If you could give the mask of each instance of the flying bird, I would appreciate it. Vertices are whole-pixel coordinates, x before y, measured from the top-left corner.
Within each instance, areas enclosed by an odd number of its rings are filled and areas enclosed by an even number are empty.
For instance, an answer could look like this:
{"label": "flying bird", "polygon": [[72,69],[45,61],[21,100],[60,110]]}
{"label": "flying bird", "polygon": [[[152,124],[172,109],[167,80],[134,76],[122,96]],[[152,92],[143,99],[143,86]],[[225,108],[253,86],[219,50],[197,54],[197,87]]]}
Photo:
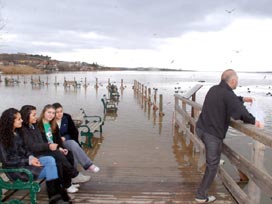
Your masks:
{"label": "flying bird", "polygon": [[173,64],[175,60],[173,60],[172,59],[171,64]]}
{"label": "flying bird", "polygon": [[225,10],[226,12],[230,14],[231,13],[235,11],[235,8],[234,8],[230,10]]}
{"label": "flying bird", "polygon": [[232,51],[238,54],[242,51],[240,50],[234,50]]}

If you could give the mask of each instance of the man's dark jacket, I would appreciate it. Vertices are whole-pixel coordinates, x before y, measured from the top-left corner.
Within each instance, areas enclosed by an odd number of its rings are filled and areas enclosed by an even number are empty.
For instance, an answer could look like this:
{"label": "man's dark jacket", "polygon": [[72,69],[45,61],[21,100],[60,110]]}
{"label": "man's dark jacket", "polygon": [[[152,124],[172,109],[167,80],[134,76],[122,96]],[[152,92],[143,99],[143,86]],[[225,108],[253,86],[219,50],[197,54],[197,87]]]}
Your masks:
{"label": "man's dark jacket", "polygon": [[213,86],[208,92],[205,98],[201,114],[200,115],[196,127],[202,129],[203,131],[215,136],[221,139],[224,139],[230,123],[230,118],[237,120],[241,120],[247,123],[255,124],[255,119],[247,110],[243,104],[242,97],[236,96],[232,89],[228,85],[225,81],[221,81],[220,84]]}

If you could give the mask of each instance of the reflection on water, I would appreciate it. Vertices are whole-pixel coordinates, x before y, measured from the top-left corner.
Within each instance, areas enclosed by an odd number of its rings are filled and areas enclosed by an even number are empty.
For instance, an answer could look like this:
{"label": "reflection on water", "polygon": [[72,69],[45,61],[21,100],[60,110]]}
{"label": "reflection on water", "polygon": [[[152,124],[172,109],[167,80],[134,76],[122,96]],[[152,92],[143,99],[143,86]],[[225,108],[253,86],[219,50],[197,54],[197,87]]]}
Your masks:
{"label": "reflection on water", "polygon": [[86,153],[91,159],[92,161],[93,159],[94,161],[95,157],[99,151],[100,148],[102,144],[104,139],[103,135],[99,136],[101,137],[92,137],[92,143],[93,147],[91,148],[87,147],[83,147],[83,148]]}
{"label": "reflection on water", "polygon": [[[173,144],[172,148],[177,162],[179,164],[180,168],[184,167],[193,166],[197,169],[202,169],[203,171],[205,160],[203,151],[201,154],[195,154],[195,147],[191,141],[190,140],[189,136],[183,135],[183,134],[179,132],[179,128],[175,127],[173,127]],[[153,126],[154,128],[157,124],[158,126],[158,132],[160,136],[162,132],[163,122],[163,116],[159,116],[157,109],[152,108],[152,105],[148,103],[146,98],[142,93],[134,91],[134,97],[143,111],[146,112],[146,106],[148,110],[148,114],[147,116],[148,120],[150,120],[152,115]],[[172,126],[174,125],[172,120]],[[152,114],[151,116],[151,112],[152,110]],[[154,100],[156,100],[155,97]]]}
{"label": "reflection on water", "polygon": [[[185,92],[200,81],[205,80],[204,87],[198,92],[197,99],[202,104],[205,94],[210,86],[216,83],[218,83],[221,73],[217,72],[206,73],[202,72],[144,72],[126,71],[122,72],[91,72],[59,73],[40,76],[40,80],[44,82],[48,81],[48,85],[32,86],[30,85],[31,75],[19,76],[21,82],[25,81],[27,84],[20,83],[14,87],[6,87],[4,83],[0,83],[1,96],[6,96],[9,98],[2,104],[7,107],[6,103],[12,105],[16,104],[10,98],[18,97],[19,98],[24,97],[23,101],[33,101],[35,104],[37,100],[36,97],[46,97],[50,94],[49,99],[65,100],[71,109],[71,102],[83,103],[95,101],[88,99],[100,98],[103,93],[108,94],[106,87],[109,79],[119,87],[121,86],[121,81],[123,78],[125,89],[120,89],[121,96],[122,94],[132,87],[134,80],[137,80],[151,88],[153,97],[154,88],[156,88],[159,94],[163,94],[165,104],[164,105],[164,110],[173,110],[173,95],[177,89],[183,92]],[[253,96],[259,101],[259,105],[269,113],[271,106],[267,101],[272,97],[265,94],[271,91],[272,74],[239,73],[240,86],[236,90],[237,94]],[[65,77],[68,79],[75,79],[84,83],[85,79],[88,86],[79,88],[72,87],[64,89],[63,83]],[[269,123],[268,127],[272,125],[270,116],[265,118]],[[99,88],[95,89],[96,79],[98,79],[98,84]],[[70,94],[77,97],[72,99],[77,100],[75,101],[71,100]],[[250,88],[251,93],[248,93],[248,88]],[[22,104],[20,99],[18,106]],[[72,108],[73,113],[77,111]],[[31,92],[36,90],[41,92]],[[27,100],[28,96],[32,100]],[[4,109],[1,106],[1,111]],[[266,76],[264,80],[264,75]]]}
{"label": "reflection on water", "polygon": [[172,149],[173,147],[173,152],[177,161],[181,168],[185,166],[195,166],[197,170],[196,164],[198,159],[196,155],[193,155],[193,143],[190,143],[188,144],[180,132],[178,128],[174,128],[173,140],[173,144]]}
{"label": "reflection on water", "polygon": [[117,112],[107,112],[105,113],[104,114],[104,121],[115,121],[116,120],[118,116]]}

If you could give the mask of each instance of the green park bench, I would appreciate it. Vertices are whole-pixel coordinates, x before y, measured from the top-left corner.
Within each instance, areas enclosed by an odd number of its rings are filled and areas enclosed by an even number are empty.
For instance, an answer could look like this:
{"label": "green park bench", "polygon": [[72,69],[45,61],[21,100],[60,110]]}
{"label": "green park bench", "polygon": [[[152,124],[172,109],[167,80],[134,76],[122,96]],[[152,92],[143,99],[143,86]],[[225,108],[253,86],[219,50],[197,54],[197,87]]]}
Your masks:
{"label": "green park bench", "polygon": [[120,92],[110,92],[110,99],[117,101],[119,101],[120,94],[118,93]]}
{"label": "green park bench", "polygon": [[79,133],[81,137],[85,137],[85,141],[80,140],[80,144],[85,146],[92,147],[92,142],[91,140],[94,135],[95,132],[100,132],[101,135],[102,133],[102,126],[104,125],[104,121],[101,117],[96,115],[92,116],[86,114],[85,110],[81,108],[80,110],[82,111],[82,123],[78,125]]}
{"label": "green park bench", "polygon": [[[21,204],[25,203],[24,200],[27,196],[29,196],[31,204],[36,204],[37,202],[36,194],[40,191],[40,185],[44,180],[45,179],[38,181],[34,181],[32,173],[28,170],[23,168],[11,168],[13,169],[6,168],[2,168],[2,164],[0,162],[0,188],[1,192],[0,197],[0,203],[7,204]],[[6,173],[11,173],[9,172],[25,173],[28,177],[28,181],[15,180],[15,181],[12,180],[7,177]],[[15,196],[15,193],[20,190],[20,191],[25,191],[21,194]],[[15,198],[11,197],[14,196]]]}
{"label": "green park bench", "polygon": [[101,100],[104,108],[104,114],[110,112],[116,112],[118,110],[117,106],[116,101],[109,99],[102,98]]}
{"label": "green park bench", "polygon": [[110,99],[112,100],[119,101],[120,94],[119,94],[117,86],[112,84],[112,86],[111,84],[108,88],[110,95]]}

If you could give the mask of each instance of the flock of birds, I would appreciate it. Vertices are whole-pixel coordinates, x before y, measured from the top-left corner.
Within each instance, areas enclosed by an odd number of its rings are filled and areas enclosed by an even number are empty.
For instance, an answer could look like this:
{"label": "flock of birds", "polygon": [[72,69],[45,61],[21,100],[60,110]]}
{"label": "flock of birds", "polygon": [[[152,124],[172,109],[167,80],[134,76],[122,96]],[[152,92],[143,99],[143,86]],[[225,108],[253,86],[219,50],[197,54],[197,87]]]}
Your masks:
{"label": "flock of birds", "polygon": [[[183,90],[182,91],[181,86],[177,86],[179,87],[174,87],[174,93],[178,94],[178,93],[182,94],[186,92],[188,90]],[[268,92],[265,93],[266,96],[272,96],[272,91],[268,91]],[[249,93],[251,93],[251,90],[248,86],[247,91]],[[270,85],[268,88],[270,90],[272,89]],[[201,82],[206,82],[204,81],[198,81]]]}
{"label": "flock of birds", "polygon": [[185,92],[184,90],[181,90],[181,87],[174,87],[175,90],[174,93],[181,93],[181,94]]}
{"label": "flock of birds", "polygon": [[[267,91],[265,95],[268,96],[272,96],[272,94],[269,90],[268,93]],[[250,93],[251,93],[251,92],[250,88],[247,88],[247,92]],[[271,86],[269,86],[268,89],[271,90]]]}

